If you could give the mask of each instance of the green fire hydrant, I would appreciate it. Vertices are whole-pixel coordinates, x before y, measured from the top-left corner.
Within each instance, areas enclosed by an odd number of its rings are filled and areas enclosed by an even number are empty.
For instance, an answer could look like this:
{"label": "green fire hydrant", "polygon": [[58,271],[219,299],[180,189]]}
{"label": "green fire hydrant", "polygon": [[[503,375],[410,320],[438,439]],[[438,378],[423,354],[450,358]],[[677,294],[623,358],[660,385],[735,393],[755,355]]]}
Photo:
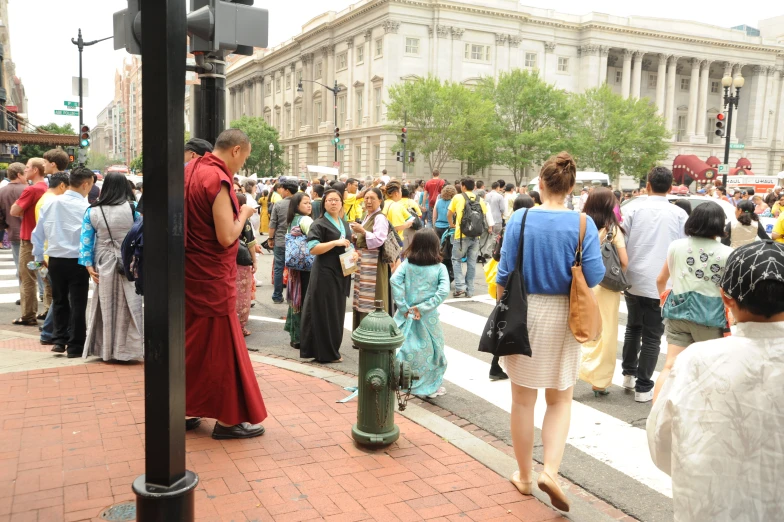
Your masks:
{"label": "green fire hydrant", "polygon": [[[392,318],[385,312],[381,301],[375,301],[375,311],[367,315],[352,334],[352,340],[359,352],[358,397],[357,423],[352,426],[352,437],[357,443],[367,446],[383,446],[395,442],[399,437],[399,429],[394,422],[394,406],[396,395],[400,411],[404,410],[410,393],[413,381],[418,379],[408,362],[397,362],[395,355],[396,350],[402,345],[404,337]],[[407,391],[405,397],[401,398],[401,391]]]}

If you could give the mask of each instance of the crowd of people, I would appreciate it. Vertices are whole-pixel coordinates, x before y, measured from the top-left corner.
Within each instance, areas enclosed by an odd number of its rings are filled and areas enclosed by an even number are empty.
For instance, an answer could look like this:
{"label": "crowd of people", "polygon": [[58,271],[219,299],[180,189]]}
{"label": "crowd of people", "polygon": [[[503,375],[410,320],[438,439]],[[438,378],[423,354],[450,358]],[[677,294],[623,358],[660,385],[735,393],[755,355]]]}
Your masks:
{"label": "crowd of people", "polygon": [[[284,328],[299,356],[325,365],[340,362],[348,306],[354,330],[379,302],[403,331],[405,340],[395,357],[410,364],[419,377],[411,391],[419,397],[436,398],[448,392],[442,384],[448,363],[437,309],[447,298],[474,299],[477,264],[484,264],[489,287],[501,306],[513,273],[522,274],[526,305],[524,318],[531,354],[493,356],[489,379],[512,381],[511,432],[518,469],[510,479],[522,494],[531,494],[533,484],[534,410],[539,390],[544,390],[546,409],[542,426],[543,466],[536,483],[558,510],[569,511],[570,503],[557,481],[569,430],[574,387],[579,379],[589,383],[597,400],[609,395],[615,370],[621,297],[628,311],[622,353],[623,385],[638,403],[654,403],[647,425],[652,459],[673,478],[676,519],[709,520],[713,513],[740,509],[781,514],[781,474],[766,480],[770,470],[784,466],[782,416],[775,414],[784,397],[784,198],[731,197],[720,189],[706,196],[734,201],[735,219],[729,219],[720,203],[707,199],[693,206],[686,199],[668,200],[674,178],[667,167],[652,167],[638,203],[621,213],[622,193],[597,185],[575,192],[576,163],[565,151],[543,163],[536,191],[499,180],[488,185],[469,177],[449,184],[436,169],[427,182],[398,180],[388,176],[306,181],[285,177],[273,182],[237,177],[252,149],[244,132],[229,128],[212,144],[195,138],[187,143],[185,156],[186,430],[196,429],[204,417],[216,419],[212,434],[216,440],[262,436],[267,413],[244,340],[259,278],[257,257],[265,250],[273,252],[272,302],[288,306]],[[54,149],[26,164],[11,164],[0,192],[0,222],[18,265],[21,315],[13,324],[41,327],[41,342],[68,356],[125,361],[143,358],[142,298],[123,272],[120,245],[143,212],[138,190],[121,174],[107,174],[96,194],[94,172],[80,166],[66,173],[68,157]],[[595,316],[574,307],[576,273],[588,288],[602,324],[582,343],[572,323]],[[780,216],[771,240],[758,220],[766,211]],[[664,335],[668,351],[660,375],[653,380]],[[51,306],[39,313],[38,287],[51,297]],[[88,291],[94,290],[87,322]]]}

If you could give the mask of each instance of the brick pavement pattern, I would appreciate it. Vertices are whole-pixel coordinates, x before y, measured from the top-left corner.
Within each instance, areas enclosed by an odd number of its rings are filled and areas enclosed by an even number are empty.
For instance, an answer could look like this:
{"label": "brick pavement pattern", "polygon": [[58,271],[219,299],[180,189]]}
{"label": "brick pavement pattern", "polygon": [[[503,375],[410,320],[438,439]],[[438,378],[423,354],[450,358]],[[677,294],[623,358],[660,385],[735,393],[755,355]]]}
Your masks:
{"label": "brick pavement pattern", "polygon": [[[303,520],[356,521],[364,520],[535,521],[567,520],[531,496],[523,496],[506,480],[433,433],[396,414],[396,421],[401,430],[401,440],[384,449],[369,450],[354,446],[349,429],[356,419],[356,399],[344,404],[335,402],[349,393],[323,380],[254,362],[254,367],[269,413],[264,437],[246,440],[214,441],[210,436],[214,421],[204,421],[199,429],[186,434],[187,466],[201,478],[195,494],[197,521],[298,521]],[[134,499],[130,483],[144,471],[143,366],[138,363],[120,364],[88,363],[80,366],[2,374],[0,382],[0,522],[99,521],[100,512],[114,504]]]}

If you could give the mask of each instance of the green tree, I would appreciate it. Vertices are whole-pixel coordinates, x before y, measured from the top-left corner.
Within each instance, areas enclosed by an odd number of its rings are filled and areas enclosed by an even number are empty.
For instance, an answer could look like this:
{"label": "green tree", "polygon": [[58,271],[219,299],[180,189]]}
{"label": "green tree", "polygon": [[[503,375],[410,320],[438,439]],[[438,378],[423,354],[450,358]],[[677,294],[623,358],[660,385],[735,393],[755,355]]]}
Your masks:
{"label": "green tree", "polygon": [[191,132],[187,131],[185,131],[184,136],[184,142],[187,143],[191,138]]}
{"label": "green tree", "polygon": [[[20,154],[15,161],[26,163],[30,158],[43,157],[43,153],[55,147],[48,145],[25,145],[20,147]],[[76,132],[71,123],[68,123],[64,125],[59,125],[55,123],[50,123],[37,127],[43,132],[55,134],[74,135]]]}
{"label": "green tree", "polygon": [[567,142],[571,119],[568,95],[540,78],[536,72],[516,69],[508,72],[501,72],[498,78],[488,77],[481,80],[476,92],[484,99],[493,102],[495,115],[494,130],[497,154],[496,161],[510,169],[513,173],[516,184],[520,184],[526,168],[542,163],[553,154],[568,148]]}
{"label": "green tree", "polygon": [[448,160],[454,159],[469,162],[476,170],[492,162],[494,147],[492,141],[492,102],[482,98],[479,94],[458,83],[441,81],[433,76],[424,79],[396,84],[389,88],[388,119],[395,123],[390,129],[397,133],[407,119],[409,142],[406,149],[415,151],[424,156],[431,170],[441,169]]}
{"label": "green tree", "polygon": [[129,166],[129,168],[137,173],[143,172],[143,152],[142,152],[132,160]]}
{"label": "green tree", "polygon": [[665,128],[664,119],[656,113],[656,108],[646,99],[624,99],[619,95],[613,93],[608,85],[598,88],[594,88],[574,97],[573,109],[578,116],[573,151],[580,168],[591,168],[609,175],[616,181],[622,173],[643,180],[650,169],[666,157],[669,146],[668,141],[672,133]]}
{"label": "green tree", "polygon": [[106,168],[114,163],[111,158],[103,154],[97,152],[93,150],[89,150],[85,164],[89,169],[104,171]]}
{"label": "green tree", "polygon": [[[283,157],[283,149],[279,142],[279,132],[260,117],[243,116],[239,119],[232,121],[230,126],[244,131],[249,137],[251,144],[251,153],[245,164],[244,171],[249,174],[256,173],[259,177],[276,176],[283,175],[288,166]],[[273,144],[273,152],[269,150],[269,144]],[[271,161],[273,173],[270,174]]]}

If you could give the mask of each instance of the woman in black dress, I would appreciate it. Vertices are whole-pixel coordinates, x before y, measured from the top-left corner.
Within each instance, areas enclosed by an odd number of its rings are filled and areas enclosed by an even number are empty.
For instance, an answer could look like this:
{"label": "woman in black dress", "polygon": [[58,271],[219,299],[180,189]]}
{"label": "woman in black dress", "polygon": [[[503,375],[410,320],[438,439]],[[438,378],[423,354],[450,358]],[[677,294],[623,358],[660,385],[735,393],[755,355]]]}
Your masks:
{"label": "woman in black dress", "polygon": [[310,251],[316,258],[312,267],[309,284],[302,308],[302,318],[300,348],[300,358],[311,358],[320,363],[341,362],[341,357],[339,351],[343,336],[346,307],[346,300],[351,294],[351,276],[344,276],[339,258],[351,244],[352,232],[347,222],[340,217],[343,204],[341,193],[331,189],[324,192],[323,201],[323,215],[314,221],[307,236]]}

